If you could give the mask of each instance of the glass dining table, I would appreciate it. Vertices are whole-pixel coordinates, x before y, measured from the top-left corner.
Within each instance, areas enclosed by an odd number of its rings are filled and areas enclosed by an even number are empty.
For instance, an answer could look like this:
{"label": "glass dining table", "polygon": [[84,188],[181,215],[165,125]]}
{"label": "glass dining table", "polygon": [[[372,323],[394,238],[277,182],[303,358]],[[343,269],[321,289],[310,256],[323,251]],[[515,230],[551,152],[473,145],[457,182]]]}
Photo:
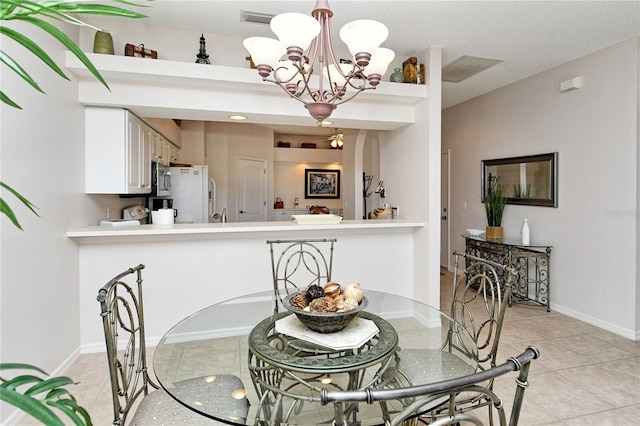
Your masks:
{"label": "glass dining table", "polygon": [[[207,418],[238,425],[296,425],[331,424],[336,414],[334,407],[321,404],[321,390],[348,390],[379,389],[425,384],[462,376],[475,371],[477,349],[471,337],[448,315],[438,309],[406,297],[370,290],[365,292],[369,304],[344,329],[333,333],[318,333],[308,329],[288,310],[276,310],[274,291],[249,294],[209,306],[185,318],[166,333],[156,347],[153,359],[154,372],[162,388],[183,405]],[[352,403],[340,408],[340,417],[348,419],[348,424],[371,425],[383,423],[403,408],[404,401],[388,401],[383,404]],[[423,349],[428,356],[403,360],[424,364],[424,373],[417,377],[405,377],[402,370],[403,349]]]}

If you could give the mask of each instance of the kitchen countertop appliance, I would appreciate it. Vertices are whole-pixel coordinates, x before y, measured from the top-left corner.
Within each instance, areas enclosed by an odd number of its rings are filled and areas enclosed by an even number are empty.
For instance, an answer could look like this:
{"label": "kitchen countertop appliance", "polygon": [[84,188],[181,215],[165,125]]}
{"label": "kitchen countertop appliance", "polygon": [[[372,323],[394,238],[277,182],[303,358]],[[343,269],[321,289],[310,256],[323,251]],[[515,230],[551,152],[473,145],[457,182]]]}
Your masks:
{"label": "kitchen countertop appliance", "polygon": [[156,162],[152,162],[151,196],[156,197],[165,197],[171,195],[171,188],[172,184],[170,167],[160,164]]}
{"label": "kitchen countertop appliance", "polygon": [[123,208],[123,220],[136,220],[140,222],[140,224],[146,224],[148,219],[148,209],[140,205],[136,205],[132,206]]}
{"label": "kitchen countertop appliance", "polygon": [[215,183],[209,177],[208,166],[192,166],[190,167],[170,167],[172,182],[171,198],[173,202],[172,208],[176,211],[175,223],[209,223],[213,221],[212,217],[215,210]]}

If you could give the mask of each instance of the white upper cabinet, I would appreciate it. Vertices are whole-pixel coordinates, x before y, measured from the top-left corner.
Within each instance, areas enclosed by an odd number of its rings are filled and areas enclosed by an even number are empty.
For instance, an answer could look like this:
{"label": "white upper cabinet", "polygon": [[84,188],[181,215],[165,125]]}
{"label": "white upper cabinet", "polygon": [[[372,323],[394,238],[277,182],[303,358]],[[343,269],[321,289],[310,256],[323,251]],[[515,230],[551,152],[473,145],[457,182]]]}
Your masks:
{"label": "white upper cabinet", "polygon": [[151,179],[152,143],[154,131],[140,119],[128,111],[120,108],[86,107],[85,114],[85,161],[85,192],[97,194],[147,194],[151,192]]}
{"label": "white upper cabinet", "polygon": [[150,128],[152,141],[151,148],[151,156],[152,160],[157,162],[162,165],[169,166],[171,162],[177,162],[179,149],[175,145],[159,133]]}

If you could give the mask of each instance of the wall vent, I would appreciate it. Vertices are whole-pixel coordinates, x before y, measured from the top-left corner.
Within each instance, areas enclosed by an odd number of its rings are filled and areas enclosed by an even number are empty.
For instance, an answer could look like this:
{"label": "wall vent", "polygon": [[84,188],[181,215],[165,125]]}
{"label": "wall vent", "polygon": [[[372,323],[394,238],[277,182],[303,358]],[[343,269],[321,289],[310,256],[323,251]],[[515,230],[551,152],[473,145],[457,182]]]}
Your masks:
{"label": "wall vent", "polygon": [[247,11],[241,10],[241,22],[249,22],[265,24],[270,24],[271,19],[276,15],[263,13]]}

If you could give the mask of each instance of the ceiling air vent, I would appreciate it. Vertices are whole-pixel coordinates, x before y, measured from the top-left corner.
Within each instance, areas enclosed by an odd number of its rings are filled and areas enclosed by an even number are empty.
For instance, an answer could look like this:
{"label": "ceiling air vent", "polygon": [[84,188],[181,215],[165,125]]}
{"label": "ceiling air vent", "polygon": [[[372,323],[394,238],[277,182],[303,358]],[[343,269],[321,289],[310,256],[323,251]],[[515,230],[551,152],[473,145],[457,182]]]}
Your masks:
{"label": "ceiling air vent", "polygon": [[501,60],[468,56],[467,56],[463,56],[445,65],[442,70],[442,81],[449,82],[459,83],[504,61]]}
{"label": "ceiling air vent", "polygon": [[246,11],[242,10],[241,13],[241,22],[249,22],[265,24],[270,24],[271,19],[276,15],[263,13]]}

